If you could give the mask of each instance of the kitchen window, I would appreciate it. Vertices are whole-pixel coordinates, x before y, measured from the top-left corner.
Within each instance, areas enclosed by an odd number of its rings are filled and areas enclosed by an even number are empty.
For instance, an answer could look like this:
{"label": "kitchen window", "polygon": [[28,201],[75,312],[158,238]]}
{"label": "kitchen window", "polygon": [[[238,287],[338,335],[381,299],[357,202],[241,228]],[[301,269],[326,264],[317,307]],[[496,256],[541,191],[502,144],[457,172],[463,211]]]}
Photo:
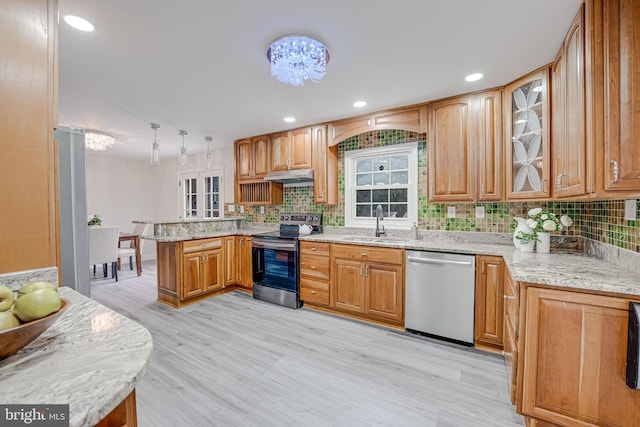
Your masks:
{"label": "kitchen window", "polygon": [[223,211],[221,208],[221,201],[223,200],[222,169],[215,169],[202,172],[183,173],[178,175],[179,201],[179,217],[186,219],[223,217]]}
{"label": "kitchen window", "polygon": [[409,229],[412,222],[417,222],[417,142],[377,148],[349,151],[345,152],[345,225],[352,227],[375,227],[375,210],[378,204],[382,206],[384,219],[383,225],[387,228]]}

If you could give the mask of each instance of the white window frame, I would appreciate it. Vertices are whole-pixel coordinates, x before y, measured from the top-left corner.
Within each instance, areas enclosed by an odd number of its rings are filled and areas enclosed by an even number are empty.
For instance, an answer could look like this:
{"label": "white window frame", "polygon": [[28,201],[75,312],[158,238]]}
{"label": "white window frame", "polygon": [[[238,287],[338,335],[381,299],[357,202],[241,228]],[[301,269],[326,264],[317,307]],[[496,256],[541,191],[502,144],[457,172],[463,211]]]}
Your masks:
{"label": "white window frame", "polygon": [[[210,218],[224,218],[224,187],[223,183],[224,169],[220,168],[214,168],[205,171],[187,172],[178,173],[178,217],[181,219],[209,219],[204,217],[205,209],[205,178],[210,177],[218,177],[219,181],[219,210],[220,216]],[[196,190],[197,198],[197,218],[184,218],[186,208],[184,194],[184,180],[197,178]]]}
{"label": "white window frame", "polygon": [[[368,218],[356,217],[356,188],[355,184],[356,170],[356,161],[362,159],[406,154],[409,158],[408,173],[408,183],[407,218],[393,218],[385,217],[381,224],[390,229],[410,229],[413,222],[417,222],[418,216],[418,142],[348,151],[345,152],[345,226],[349,227],[370,228],[375,228],[376,218]],[[376,184],[370,187],[375,188]]]}

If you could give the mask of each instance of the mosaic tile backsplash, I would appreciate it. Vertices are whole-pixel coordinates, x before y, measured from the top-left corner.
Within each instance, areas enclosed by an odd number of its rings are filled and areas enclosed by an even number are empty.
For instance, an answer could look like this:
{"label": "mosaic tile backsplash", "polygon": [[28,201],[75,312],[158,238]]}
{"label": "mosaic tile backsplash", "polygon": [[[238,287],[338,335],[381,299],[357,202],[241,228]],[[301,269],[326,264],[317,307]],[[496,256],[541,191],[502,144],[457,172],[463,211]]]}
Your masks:
{"label": "mosaic tile backsplash", "polygon": [[[303,212],[322,213],[325,226],[344,226],[344,151],[413,142],[418,142],[418,166],[419,198],[418,229],[426,230],[507,233],[512,233],[515,228],[514,216],[527,217],[528,210],[535,207],[541,207],[557,214],[568,214],[575,223],[558,234],[580,236],[636,252],[640,252],[640,216],[634,221],[624,220],[624,200],[613,200],[549,202],[455,203],[427,203],[426,184],[427,174],[426,139],[425,134],[396,130],[388,130],[363,133],[340,143],[338,147],[338,196],[339,202],[335,205],[317,205],[313,203],[313,187],[285,187],[283,205],[264,205],[265,213],[260,213],[260,205],[246,205],[244,214],[228,211],[229,204],[225,204],[225,216],[244,216],[247,222],[258,222],[277,223],[280,213]],[[475,210],[477,206],[485,207],[485,219],[475,219]],[[456,206],[456,218],[446,218],[447,206]],[[640,212],[640,202],[638,202],[638,212]]]}

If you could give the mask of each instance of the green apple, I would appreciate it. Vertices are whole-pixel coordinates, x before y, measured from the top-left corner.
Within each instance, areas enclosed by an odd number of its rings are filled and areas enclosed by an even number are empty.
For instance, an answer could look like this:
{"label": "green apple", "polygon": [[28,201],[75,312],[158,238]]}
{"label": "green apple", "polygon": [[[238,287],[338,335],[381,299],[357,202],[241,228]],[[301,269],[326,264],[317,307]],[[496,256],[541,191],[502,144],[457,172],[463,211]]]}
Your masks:
{"label": "green apple", "polygon": [[16,327],[20,325],[20,321],[10,310],[0,312],[0,331],[10,329]]}
{"label": "green apple", "polygon": [[43,281],[39,281],[37,282],[32,282],[25,285],[19,290],[18,298],[26,294],[35,290],[48,288],[53,289],[57,291],[58,286],[52,283]]}
{"label": "green apple", "polygon": [[59,310],[61,306],[61,300],[56,290],[51,288],[43,288],[34,290],[19,297],[14,304],[12,311],[22,322],[27,322],[45,317]]}
{"label": "green apple", "polygon": [[13,305],[14,301],[14,294],[11,289],[4,285],[0,285],[0,312],[3,312],[9,309]]}

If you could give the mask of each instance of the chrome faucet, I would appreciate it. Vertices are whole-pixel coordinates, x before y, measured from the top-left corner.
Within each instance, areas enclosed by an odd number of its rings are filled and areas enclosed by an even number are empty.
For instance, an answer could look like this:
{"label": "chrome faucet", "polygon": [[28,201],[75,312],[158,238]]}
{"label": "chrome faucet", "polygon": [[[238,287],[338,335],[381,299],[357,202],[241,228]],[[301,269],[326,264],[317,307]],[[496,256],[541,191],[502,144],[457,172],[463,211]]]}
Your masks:
{"label": "chrome faucet", "polygon": [[376,219],[376,225],[375,236],[378,237],[385,234],[384,226],[383,225],[381,229],[380,227],[380,221],[384,220],[383,213],[383,209],[381,205],[380,204],[376,207],[375,211]]}

